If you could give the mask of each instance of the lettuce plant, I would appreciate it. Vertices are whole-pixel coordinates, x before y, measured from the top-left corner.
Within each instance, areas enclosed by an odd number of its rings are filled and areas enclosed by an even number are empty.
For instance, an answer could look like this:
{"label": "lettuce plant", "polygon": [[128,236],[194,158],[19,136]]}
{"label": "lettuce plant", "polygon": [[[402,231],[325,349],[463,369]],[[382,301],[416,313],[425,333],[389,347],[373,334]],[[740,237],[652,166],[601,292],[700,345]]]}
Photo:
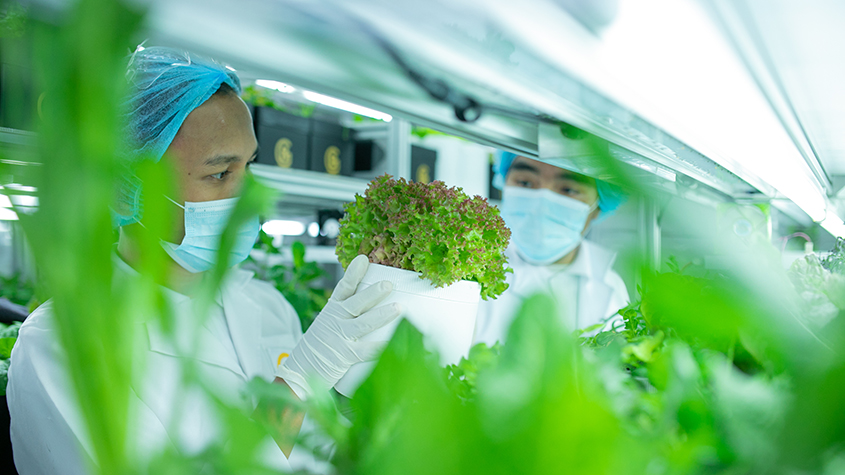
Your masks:
{"label": "lettuce plant", "polygon": [[438,288],[462,280],[476,281],[481,285],[481,298],[496,297],[506,289],[505,274],[510,271],[504,253],[510,237],[510,231],[505,225],[497,208],[489,205],[486,199],[479,196],[469,198],[460,188],[448,187],[440,180],[425,184],[393,179],[390,175],[382,175],[371,182],[364,196],[356,195],[356,200],[346,205],[337,242],[336,254],[344,268],[359,254],[365,254],[374,263],[418,272]]}

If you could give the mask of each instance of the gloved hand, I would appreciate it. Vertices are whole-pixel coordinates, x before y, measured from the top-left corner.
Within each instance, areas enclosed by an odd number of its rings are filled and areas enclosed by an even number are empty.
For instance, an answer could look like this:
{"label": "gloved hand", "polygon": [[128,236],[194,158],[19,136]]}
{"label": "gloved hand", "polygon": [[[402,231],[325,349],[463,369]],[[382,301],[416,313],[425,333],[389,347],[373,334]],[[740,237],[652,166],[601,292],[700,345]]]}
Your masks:
{"label": "gloved hand", "polygon": [[300,398],[304,399],[317,390],[327,390],[334,386],[353,364],[374,359],[378,356],[386,342],[363,342],[358,339],[391,322],[401,314],[401,306],[396,303],[373,308],[389,295],[393,286],[389,281],[383,281],[361,289],[357,288],[368,269],[369,261],[365,255],[359,255],[350,263],[345,274],[336,287],[327,304],[303,336],[299,343],[277,368],[276,377],[283,379]]}

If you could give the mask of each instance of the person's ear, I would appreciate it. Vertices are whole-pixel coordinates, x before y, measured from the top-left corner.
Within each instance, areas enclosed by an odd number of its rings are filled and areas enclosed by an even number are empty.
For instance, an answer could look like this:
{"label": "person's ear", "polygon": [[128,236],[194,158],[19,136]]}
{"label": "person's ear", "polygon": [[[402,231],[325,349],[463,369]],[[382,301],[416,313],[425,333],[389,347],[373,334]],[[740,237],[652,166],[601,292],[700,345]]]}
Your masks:
{"label": "person's ear", "polygon": [[581,232],[581,236],[585,236],[589,230],[592,223],[598,216],[600,212],[600,210],[598,207],[589,214],[583,229]]}

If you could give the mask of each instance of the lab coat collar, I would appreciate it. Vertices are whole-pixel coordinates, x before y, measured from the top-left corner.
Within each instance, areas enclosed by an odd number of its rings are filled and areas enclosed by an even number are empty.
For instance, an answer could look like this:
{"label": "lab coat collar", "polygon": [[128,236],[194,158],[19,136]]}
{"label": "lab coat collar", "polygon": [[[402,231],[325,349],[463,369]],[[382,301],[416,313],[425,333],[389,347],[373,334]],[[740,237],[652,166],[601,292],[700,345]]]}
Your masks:
{"label": "lab coat collar", "polygon": [[506,251],[509,263],[515,269],[522,268],[534,273],[546,273],[550,276],[562,272],[584,278],[588,280],[595,279],[603,279],[614,263],[617,254],[592,242],[583,240],[579,247],[578,252],[573,262],[567,265],[533,265],[521,258],[513,245],[509,246]]}
{"label": "lab coat collar", "polygon": [[[234,267],[225,275],[221,288],[229,288],[235,291],[239,291],[243,289],[254,275],[253,272]],[[141,275],[124,261],[118,254],[115,247],[115,251],[112,255],[113,265],[115,269],[128,276],[135,278]],[[160,286],[162,292],[170,299],[174,301],[179,302],[190,299],[190,297],[163,286]],[[220,303],[219,293],[218,295],[218,303]]]}
{"label": "lab coat collar", "polygon": [[[182,318],[175,318],[175,329],[172,337],[163,330],[158,321],[152,320],[144,323],[145,328],[149,339],[150,351],[177,358],[182,358],[192,354],[195,359],[201,362],[229,370],[238,375],[242,376],[244,372],[234,359],[227,357],[229,353],[215,335],[203,325],[194,326],[189,318],[192,305],[188,299],[177,306],[172,307],[174,312]],[[191,336],[193,332],[198,332],[199,346],[194,354],[192,350],[193,343]]]}
{"label": "lab coat collar", "polygon": [[222,296],[227,292],[232,293],[240,293],[253,277],[255,273],[235,267],[229,270],[222,283],[221,288],[216,297],[216,302],[223,307],[223,300]]}
{"label": "lab coat collar", "polygon": [[[112,261],[116,276],[119,276],[130,279],[135,279],[140,278],[140,273],[133,268],[122,259],[117,252],[115,245],[112,255]],[[185,295],[163,286],[159,286],[162,292],[169,301],[173,303],[177,303],[189,300],[189,297]]]}
{"label": "lab coat collar", "polygon": [[[168,335],[157,320],[150,320],[143,323],[148,336],[151,351],[175,357],[183,357],[192,353],[191,348],[193,343],[191,336],[194,331],[199,331],[200,346],[194,355],[196,359],[205,363],[228,369],[239,375],[249,374],[258,364],[247,349],[252,346],[257,348],[255,332],[260,335],[261,308],[245,296],[243,290],[253,276],[252,272],[234,268],[226,276],[215,302],[222,307],[241,366],[236,361],[226,357],[227,352],[216,336],[203,325],[194,325],[195,303],[190,297],[162,286],[158,287],[170,304],[175,316],[173,338]],[[117,271],[131,278],[141,277],[139,273],[119,257],[115,251],[113,261]],[[250,326],[246,329],[239,328],[245,324]],[[236,312],[240,318],[232,318]],[[232,320],[242,320],[239,323]]]}
{"label": "lab coat collar", "polygon": [[615,260],[616,254],[613,252],[589,241],[584,240],[580,246],[578,253],[568,270],[569,273],[584,277],[589,280],[596,279],[604,280],[604,277],[611,268]]}

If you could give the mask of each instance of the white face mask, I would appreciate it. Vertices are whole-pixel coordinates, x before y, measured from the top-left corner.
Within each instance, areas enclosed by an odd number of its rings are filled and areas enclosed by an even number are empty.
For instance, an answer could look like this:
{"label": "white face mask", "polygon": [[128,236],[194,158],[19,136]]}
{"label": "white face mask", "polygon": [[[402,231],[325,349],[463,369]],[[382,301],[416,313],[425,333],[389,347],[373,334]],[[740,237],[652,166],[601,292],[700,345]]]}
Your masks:
{"label": "white face mask", "polygon": [[[204,272],[212,268],[215,264],[222,234],[239,198],[231,198],[202,202],[185,202],[185,207],[172,200],[169,201],[184,209],[185,236],[179,245],[161,240],[161,245],[170,257],[181,266],[192,273]],[[243,224],[236,234],[234,243],[229,255],[228,267],[235,265],[247,259],[259,233],[260,227],[258,216],[254,216]]]}
{"label": "white face mask", "polygon": [[521,257],[527,262],[537,265],[549,265],[559,260],[579,246],[583,238],[582,234],[589,216],[597,208],[597,203],[591,206],[569,197],[564,196],[547,189],[533,189],[511,186],[504,186],[501,210],[503,218],[512,231],[512,241]]}

